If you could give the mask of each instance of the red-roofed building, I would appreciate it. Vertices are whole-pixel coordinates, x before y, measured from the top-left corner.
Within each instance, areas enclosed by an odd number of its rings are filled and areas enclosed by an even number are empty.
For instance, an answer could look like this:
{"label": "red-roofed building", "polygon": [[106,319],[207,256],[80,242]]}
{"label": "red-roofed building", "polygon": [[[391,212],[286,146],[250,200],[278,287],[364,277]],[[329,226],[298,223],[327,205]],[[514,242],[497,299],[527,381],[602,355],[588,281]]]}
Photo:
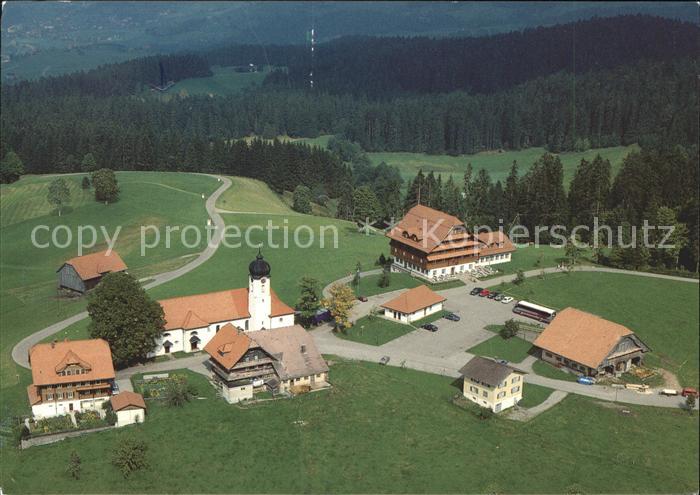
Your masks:
{"label": "red-roofed building", "polygon": [[233,289],[203,294],[172,298],[159,301],[163,309],[166,323],[162,337],[157,340],[152,356],[164,355],[174,352],[195,352],[204,348],[213,338],[222,327],[229,323],[244,331],[253,331],[286,327],[294,325],[294,309],[285,304],[270,287],[270,266],[259,253],[256,258],[249,266],[249,286],[245,288]]}
{"label": "red-roofed building", "polygon": [[110,348],[107,342],[101,339],[69,341],[37,344],[30,349],[28,358],[32,373],[32,384],[26,389],[34,418],[42,418],[89,410],[101,410],[101,404],[110,398],[115,376]]}
{"label": "red-roofed building", "polygon": [[511,255],[516,249],[508,237],[502,231],[476,234],[470,233],[464,223],[458,218],[423,205],[416,205],[408,211],[401,221],[386,234],[389,238],[394,271],[406,271],[429,280],[433,280],[443,277],[452,277],[460,273],[468,272],[479,266],[491,265],[511,261]]}
{"label": "red-roofed building", "polygon": [[388,318],[397,320],[404,323],[409,323],[418,320],[442,310],[444,302],[446,298],[436,293],[423,284],[414,288],[405,291],[395,298],[388,301],[381,305],[384,310],[384,316]]}
{"label": "red-roofed building", "polygon": [[58,276],[58,285],[59,289],[67,289],[81,294],[93,288],[99,283],[103,276],[109,273],[125,271],[128,268],[116,251],[105,250],[100,252],[90,254],[73,258],[68,260],[57,270]]}

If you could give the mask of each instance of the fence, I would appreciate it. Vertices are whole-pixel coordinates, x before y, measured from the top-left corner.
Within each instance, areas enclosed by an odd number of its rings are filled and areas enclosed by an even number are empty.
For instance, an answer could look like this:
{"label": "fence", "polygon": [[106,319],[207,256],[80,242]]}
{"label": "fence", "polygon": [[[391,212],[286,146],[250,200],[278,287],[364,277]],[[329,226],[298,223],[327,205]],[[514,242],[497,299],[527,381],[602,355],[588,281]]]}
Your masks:
{"label": "fence", "polygon": [[67,438],[77,437],[82,435],[100,431],[108,430],[113,428],[116,426],[104,426],[95,428],[52,433],[30,437],[30,438],[21,440],[21,449],[25,449],[34,446],[51,444]]}

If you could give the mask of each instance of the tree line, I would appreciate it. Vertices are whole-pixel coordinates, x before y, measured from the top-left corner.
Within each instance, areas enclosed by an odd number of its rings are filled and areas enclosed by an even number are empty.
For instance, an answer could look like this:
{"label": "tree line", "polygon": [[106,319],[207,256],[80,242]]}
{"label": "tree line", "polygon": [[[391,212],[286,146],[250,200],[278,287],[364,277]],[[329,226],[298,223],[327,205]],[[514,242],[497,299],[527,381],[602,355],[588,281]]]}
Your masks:
{"label": "tree line", "polygon": [[[579,229],[576,235],[581,242],[590,243],[596,240],[600,248],[595,251],[597,261],[619,267],[635,269],[650,267],[665,270],[685,269],[697,273],[700,254],[698,217],[700,210],[697,194],[700,183],[698,172],[698,147],[647,147],[624,158],[621,170],[613,178],[611,163],[598,155],[591,161],[582,158],[566,191],[563,166],[557,154],[545,153],[524,172],[518,162],[514,162],[505,181],[493,181],[486,169],[474,170],[469,163],[461,181],[457,181],[450,175],[445,181],[440,174],[419,172],[407,185],[405,196],[400,193],[401,180],[396,169],[382,164],[370,171],[377,179],[363,180],[365,172],[360,159],[354,156],[353,175],[354,181],[342,189],[337,211],[338,217],[357,221],[384,222],[400,218],[408,209],[420,203],[461,218],[471,228],[484,225],[496,230],[501,226],[507,231],[514,225],[526,226],[529,236],[521,240],[535,241],[536,227],[561,225],[570,229],[579,225],[588,227]],[[674,231],[665,243],[676,245],[673,249],[647,247],[643,245],[643,228],[645,221],[651,226],[674,226]],[[665,235],[665,230],[649,230],[649,244],[659,245]],[[542,232],[538,239],[543,243],[558,241],[548,232]],[[637,237],[637,246],[628,248],[633,234]],[[395,176],[396,183],[389,189],[383,188]]]}
{"label": "tree line", "polygon": [[108,160],[115,161],[114,168],[123,168],[129,160],[132,167],[151,166],[134,163],[128,156],[135,154],[150,159],[147,147],[165,141],[241,138],[252,134],[270,138],[283,134],[311,137],[324,133],[343,134],[369,151],[401,151],[460,154],[489,149],[516,149],[543,145],[554,152],[639,143],[645,145],[663,142],[690,145],[696,142],[698,133],[698,99],[693,61],[644,62],[632,67],[619,67],[610,71],[592,73],[576,78],[575,98],[572,78],[563,73],[532,81],[506,92],[490,95],[473,95],[457,93],[403,97],[384,102],[355,97],[263,89],[225,97],[175,97],[166,102],[150,98],[76,96],[3,100],[0,143],[3,155],[12,149],[22,157],[28,171],[57,171],[69,155],[80,156],[90,150]]}
{"label": "tree line", "polygon": [[[398,94],[435,93],[462,91],[474,94],[492,93],[506,90],[527,81],[560,72],[581,74],[636,63],[643,60],[656,61],[685,57],[697,58],[697,42],[700,31],[696,25],[652,16],[629,15],[606,18],[599,18],[490,36],[458,38],[396,37],[346,37],[319,45],[315,53],[313,68],[309,54],[301,51],[304,47],[274,48],[263,53],[259,50],[250,50],[260,60],[269,60],[286,67],[268,77],[267,83],[300,88],[308,87],[309,71],[314,70],[314,86],[322,91],[338,94],[352,93],[372,97],[392,97]],[[210,55],[210,60],[222,64],[238,54],[234,51],[224,55],[221,50]]]}
{"label": "tree line", "polygon": [[123,62],[103,65],[88,71],[83,71],[47,78],[43,77],[34,81],[24,80],[14,84],[2,84],[2,103],[21,100],[33,100],[81,95],[85,96],[102,97],[136,94],[145,89],[160,84],[161,76],[161,67],[166,81],[177,81],[188,78],[205,77],[212,75],[207,59],[201,55],[186,53],[187,54],[161,55],[137,58]]}

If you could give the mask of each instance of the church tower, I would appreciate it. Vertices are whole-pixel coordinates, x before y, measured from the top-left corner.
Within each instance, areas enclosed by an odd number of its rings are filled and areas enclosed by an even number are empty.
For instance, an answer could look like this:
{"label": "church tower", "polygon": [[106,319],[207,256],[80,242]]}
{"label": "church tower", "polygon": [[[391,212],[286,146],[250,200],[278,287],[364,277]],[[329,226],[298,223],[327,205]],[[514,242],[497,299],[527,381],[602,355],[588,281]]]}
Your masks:
{"label": "church tower", "polygon": [[255,259],[249,265],[249,287],[248,302],[250,317],[250,330],[268,329],[272,327],[270,319],[271,309],[270,270],[270,265],[264,260],[260,250]]}

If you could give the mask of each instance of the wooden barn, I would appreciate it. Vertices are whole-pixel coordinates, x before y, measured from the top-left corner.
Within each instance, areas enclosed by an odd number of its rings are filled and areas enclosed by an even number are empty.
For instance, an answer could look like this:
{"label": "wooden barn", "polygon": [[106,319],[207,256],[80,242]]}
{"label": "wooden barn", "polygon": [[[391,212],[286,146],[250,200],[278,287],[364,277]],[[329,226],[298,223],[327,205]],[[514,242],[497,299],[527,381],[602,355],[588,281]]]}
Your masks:
{"label": "wooden barn", "polygon": [[73,258],[67,261],[57,270],[58,276],[58,289],[65,289],[83,294],[97,285],[105,274],[115,272],[125,271],[127,267],[117,252],[108,250]]}

